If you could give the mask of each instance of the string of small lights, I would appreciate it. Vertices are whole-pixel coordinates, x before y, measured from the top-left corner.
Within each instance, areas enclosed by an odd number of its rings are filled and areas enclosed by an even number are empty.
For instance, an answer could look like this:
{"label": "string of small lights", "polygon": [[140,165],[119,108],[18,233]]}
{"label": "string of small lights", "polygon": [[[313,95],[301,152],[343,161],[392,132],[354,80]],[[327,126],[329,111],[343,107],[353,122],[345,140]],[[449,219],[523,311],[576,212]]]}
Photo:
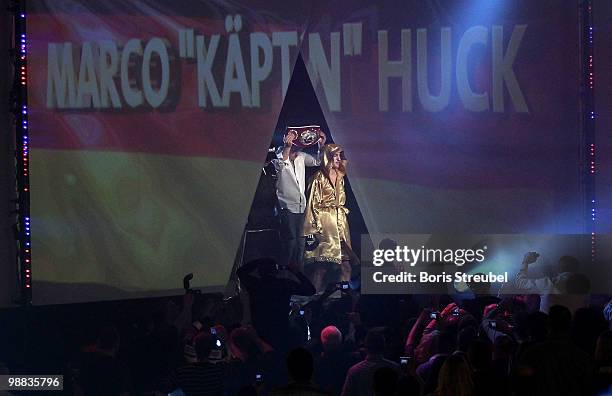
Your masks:
{"label": "string of small lights", "polygon": [[591,235],[591,261],[594,263],[596,259],[596,217],[597,213],[595,192],[596,162],[595,121],[596,117],[594,102],[594,86],[595,82],[594,73],[593,44],[594,29],[593,24],[593,0],[584,0],[583,5],[583,71],[584,75],[583,86],[583,110],[585,115],[584,122],[584,142],[586,145],[586,159],[587,167],[585,176],[585,191],[587,206],[589,212],[587,216],[588,220],[587,230]]}
{"label": "string of small lights", "polygon": [[18,214],[17,223],[18,263],[18,276],[21,293],[20,303],[27,305],[31,304],[32,296],[31,238],[30,223],[29,149],[29,138],[27,85],[28,81],[27,69],[28,45],[26,26],[26,6],[24,0],[18,0],[13,2],[12,8],[14,17],[14,51],[15,57],[14,64],[15,76],[13,86],[13,92],[15,100],[14,111],[16,126],[16,175]]}

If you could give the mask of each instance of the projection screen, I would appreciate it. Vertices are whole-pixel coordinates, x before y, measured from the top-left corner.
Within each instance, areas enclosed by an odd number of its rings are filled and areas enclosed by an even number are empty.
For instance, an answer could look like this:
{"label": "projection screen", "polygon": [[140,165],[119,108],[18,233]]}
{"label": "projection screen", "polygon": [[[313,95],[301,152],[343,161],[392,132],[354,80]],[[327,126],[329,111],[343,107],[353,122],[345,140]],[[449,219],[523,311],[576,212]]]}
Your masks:
{"label": "projection screen", "polygon": [[28,2],[29,78],[34,303],[46,304],[172,294],[182,287],[182,276],[194,272],[194,286],[210,292],[225,287],[238,249],[260,173],[298,53],[303,56],[334,141],[344,146],[349,163],[348,176],[369,233],[495,233],[567,234],[584,232],[584,211],[580,180],[580,137],[578,11],[574,1],[355,1],[319,2],[211,1],[177,2],[154,1],[33,0]]}

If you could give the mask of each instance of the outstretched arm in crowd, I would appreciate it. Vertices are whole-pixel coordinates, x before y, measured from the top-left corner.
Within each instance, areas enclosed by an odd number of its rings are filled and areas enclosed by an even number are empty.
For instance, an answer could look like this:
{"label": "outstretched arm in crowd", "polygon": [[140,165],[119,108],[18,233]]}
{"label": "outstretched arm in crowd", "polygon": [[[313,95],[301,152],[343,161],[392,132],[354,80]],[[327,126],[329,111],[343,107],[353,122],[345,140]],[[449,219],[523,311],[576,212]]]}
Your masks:
{"label": "outstretched arm in crowd", "polygon": [[178,330],[178,334],[184,334],[184,332],[192,326],[193,319],[192,316],[192,310],[194,298],[194,294],[188,291],[183,297],[183,303],[181,311],[173,323],[177,330]]}
{"label": "outstretched arm in crowd", "polygon": [[513,329],[507,321],[503,319],[502,315],[505,309],[502,303],[498,304],[490,304],[489,306],[485,307],[483,320],[481,324],[481,329],[487,336],[491,342],[495,342],[496,338],[507,335],[512,336]]}
{"label": "outstretched arm in crowd", "polygon": [[406,356],[414,357],[414,352],[420,341],[424,331],[429,322],[430,318],[431,310],[427,308],[424,308],[414,324],[407,338],[405,343],[404,350]]}
{"label": "outstretched arm in crowd", "polygon": [[540,293],[550,291],[555,287],[552,282],[548,277],[538,278],[529,278],[528,273],[528,266],[536,261],[539,255],[534,252],[530,252],[525,255],[521,265],[521,268],[515,278],[514,284],[517,289],[533,291]]}
{"label": "outstretched arm in crowd", "polygon": [[431,332],[437,329],[443,329],[457,322],[465,315],[465,311],[457,306],[454,302],[447,305],[440,314],[438,319],[431,319],[431,309],[424,308],[411,330],[405,343],[404,350],[407,356],[414,356],[416,349],[420,343],[423,335]]}
{"label": "outstretched arm in crowd", "polygon": [[[241,329],[239,328],[234,331],[246,331],[248,337],[262,354],[265,354],[274,350],[269,344],[259,337],[254,327],[250,325],[246,325]],[[232,356],[237,358],[243,361],[247,361],[248,355],[245,355],[243,351],[238,348],[233,342],[229,342],[230,351]]]}
{"label": "outstretched arm in crowd", "polygon": [[460,318],[465,315],[465,311],[458,307],[456,303],[450,303],[440,312],[439,319],[432,319],[428,324],[424,332],[430,332],[436,329],[444,330],[447,327],[455,323],[459,322]]}

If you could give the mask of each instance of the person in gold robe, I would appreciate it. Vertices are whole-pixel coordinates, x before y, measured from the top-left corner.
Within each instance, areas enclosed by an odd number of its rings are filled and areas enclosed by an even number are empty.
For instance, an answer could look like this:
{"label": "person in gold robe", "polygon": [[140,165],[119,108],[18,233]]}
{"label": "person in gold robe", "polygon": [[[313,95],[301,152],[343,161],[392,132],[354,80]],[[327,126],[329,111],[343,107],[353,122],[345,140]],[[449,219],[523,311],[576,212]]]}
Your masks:
{"label": "person in gold robe", "polygon": [[344,183],[347,163],[342,147],[336,144],[328,144],[323,147],[322,160],[320,168],[313,176],[310,183],[310,191],[305,213],[304,234],[307,239],[307,246],[304,260],[306,264],[316,263],[312,279],[317,291],[321,291],[323,279],[330,265],[336,264],[340,266],[340,280],[345,281],[350,280],[351,268],[345,249],[350,249],[350,234],[347,218],[348,210],[345,206],[346,198]]}

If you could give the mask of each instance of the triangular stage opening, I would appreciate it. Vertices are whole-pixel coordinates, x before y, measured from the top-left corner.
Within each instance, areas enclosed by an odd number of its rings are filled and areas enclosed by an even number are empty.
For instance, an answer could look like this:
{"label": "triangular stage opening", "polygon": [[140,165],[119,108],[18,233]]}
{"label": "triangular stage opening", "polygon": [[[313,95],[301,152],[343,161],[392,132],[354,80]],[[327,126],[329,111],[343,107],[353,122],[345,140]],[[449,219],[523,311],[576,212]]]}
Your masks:
{"label": "triangular stage opening", "polygon": [[[327,136],[327,143],[334,143],[333,133],[328,127],[304,62],[300,54],[294,66],[293,71],[276,127],[271,138],[269,151],[262,169],[257,189],[254,196],[244,234],[236,256],[235,268],[253,259],[264,257],[274,257],[279,262],[283,261],[281,246],[279,239],[279,230],[280,220],[278,214],[278,202],[276,196],[275,180],[272,166],[266,166],[272,158],[276,158],[275,150],[282,146],[282,141],[287,125],[320,125]],[[350,185],[350,160],[349,163],[349,175],[345,178],[346,206],[350,212],[348,217],[352,243],[354,252],[360,257],[361,243],[361,236],[367,233],[366,225]],[[317,168],[306,168],[306,181],[316,172]],[[235,278],[233,270],[230,286]],[[311,149],[316,152],[316,148]]]}

